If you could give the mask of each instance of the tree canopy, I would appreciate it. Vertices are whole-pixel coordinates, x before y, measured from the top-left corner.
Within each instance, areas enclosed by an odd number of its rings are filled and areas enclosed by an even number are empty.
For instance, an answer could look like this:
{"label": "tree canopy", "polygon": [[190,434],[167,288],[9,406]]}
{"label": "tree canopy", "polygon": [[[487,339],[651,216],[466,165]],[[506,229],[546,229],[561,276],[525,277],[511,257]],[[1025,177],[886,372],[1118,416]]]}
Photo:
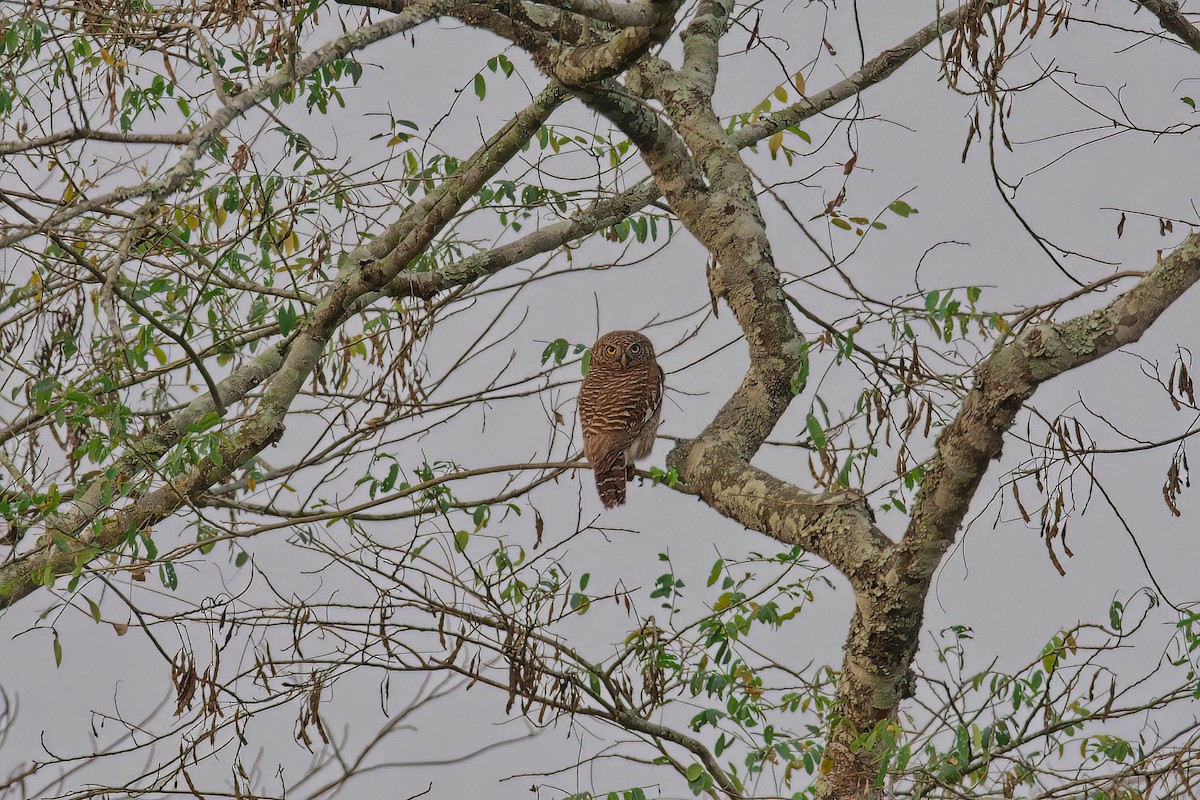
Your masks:
{"label": "tree canopy", "polygon": [[[819,798],[1186,798],[1198,783],[1196,542],[1188,534],[1188,444],[1200,421],[1191,376],[1190,288],[1200,278],[1194,90],[1200,30],[1172,0],[1077,5],[1061,0],[967,0],[958,5],[557,0],[252,0],[8,2],[0,3],[0,505],[6,523],[0,560],[0,798],[444,796]],[[582,454],[574,398],[599,333],[636,328],[654,340],[668,390],[657,447],[620,510],[602,510]]]}

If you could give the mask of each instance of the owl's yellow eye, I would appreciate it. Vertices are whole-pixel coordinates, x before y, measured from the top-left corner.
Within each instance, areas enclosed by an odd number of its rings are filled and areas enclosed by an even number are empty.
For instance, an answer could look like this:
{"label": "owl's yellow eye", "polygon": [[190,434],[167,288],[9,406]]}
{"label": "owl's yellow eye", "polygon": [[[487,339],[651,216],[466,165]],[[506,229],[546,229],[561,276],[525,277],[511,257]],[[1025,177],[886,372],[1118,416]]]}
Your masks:
{"label": "owl's yellow eye", "polygon": [[605,351],[607,355],[612,356],[616,355],[617,351],[617,347],[611,344],[606,346]]}

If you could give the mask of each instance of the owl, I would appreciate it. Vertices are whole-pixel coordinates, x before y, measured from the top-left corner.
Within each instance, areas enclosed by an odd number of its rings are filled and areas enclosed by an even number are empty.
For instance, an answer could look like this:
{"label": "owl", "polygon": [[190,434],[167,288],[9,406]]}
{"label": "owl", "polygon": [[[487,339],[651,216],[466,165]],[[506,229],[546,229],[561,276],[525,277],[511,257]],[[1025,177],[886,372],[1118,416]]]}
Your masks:
{"label": "owl", "polygon": [[614,331],[601,336],[592,348],[589,372],[583,381],[578,400],[586,458],[592,466],[599,496],[606,509],[625,503],[627,481],[632,479],[635,460],[648,456],[652,449],[659,421],[664,391],[664,374],[657,362],[652,344],[644,335],[630,331]]}

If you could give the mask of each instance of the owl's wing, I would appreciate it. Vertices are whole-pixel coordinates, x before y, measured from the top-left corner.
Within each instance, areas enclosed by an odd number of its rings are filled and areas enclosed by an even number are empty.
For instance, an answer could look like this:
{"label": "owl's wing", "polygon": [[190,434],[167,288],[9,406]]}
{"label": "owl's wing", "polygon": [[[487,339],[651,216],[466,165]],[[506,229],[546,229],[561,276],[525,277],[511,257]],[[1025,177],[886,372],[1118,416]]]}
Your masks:
{"label": "owl's wing", "polygon": [[647,411],[646,421],[656,429],[659,423],[665,391],[665,374],[661,366],[655,363],[652,371],[656,379],[651,388],[649,401],[651,406]]}
{"label": "owl's wing", "polygon": [[630,440],[638,437],[648,425],[654,425],[661,410],[664,390],[664,373],[657,364],[648,364],[638,383],[637,394],[629,398],[628,407],[628,415],[625,422],[624,430],[630,434]]}
{"label": "owl's wing", "polygon": [[[633,436],[624,431],[616,431],[597,434],[589,439],[585,444],[585,455],[596,474],[602,474],[612,470],[618,459],[623,459],[626,449],[633,440]],[[624,468],[622,464],[622,476]]]}

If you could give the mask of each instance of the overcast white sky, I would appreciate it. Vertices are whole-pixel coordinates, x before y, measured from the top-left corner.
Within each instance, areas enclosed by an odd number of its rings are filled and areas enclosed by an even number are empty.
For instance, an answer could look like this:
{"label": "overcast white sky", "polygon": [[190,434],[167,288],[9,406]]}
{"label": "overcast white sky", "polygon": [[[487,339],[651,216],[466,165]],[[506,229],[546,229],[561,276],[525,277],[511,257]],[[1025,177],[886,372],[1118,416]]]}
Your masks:
{"label": "overcast white sky", "polygon": [[[819,213],[841,185],[841,169],[813,170],[859,153],[846,210],[873,216],[901,195],[921,212],[870,235],[845,268],[863,292],[882,299],[949,286],[985,286],[982,305],[999,310],[1060,297],[1073,289],[1020,228],[992,183],[985,142],[976,142],[965,165],[960,161],[972,99],[946,89],[932,48],[863,98],[866,115],[847,144],[845,126],[837,127],[833,146],[791,168],[762,154],[747,157],[761,180],[782,184],[778,190],[802,221]],[[1133,543],[1100,495],[1093,495],[1086,515],[1071,520],[1065,578],[1056,573],[1035,525],[1024,525],[1011,501],[990,505],[1002,475],[1028,456],[1015,429],[1002,462],[989,470],[965,533],[937,576],[918,661],[934,674],[937,632],[953,624],[973,627],[970,663],[1012,669],[1034,658],[1049,635],[1082,619],[1104,621],[1112,598],[1125,598],[1150,582]],[[1161,137],[1130,133],[1074,149],[1109,132],[1096,115],[1049,82],[1019,97],[1007,131],[1018,151],[999,153],[1002,174],[1014,181],[1027,174],[1015,201],[1032,225],[1063,246],[1116,262],[1116,267],[1066,259],[1079,278],[1092,281],[1115,269],[1145,269],[1183,236],[1183,225],[1163,239],[1154,220],[1131,217],[1118,241],[1114,206],[1191,220],[1200,171],[1193,134]],[[138,719],[171,692],[167,665],[136,627],[123,637],[77,613],[56,621],[65,656],[55,670],[49,631],[29,630],[51,599],[40,592],[0,616],[0,687],[21,707],[16,727],[0,753],[0,776],[29,759],[90,752],[92,734],[110,742],[120,728],[102,713]],[[468,87],[432,137],[437,147],[464,157],[529,95],[520,81],[489,78],[489,96],[480,104],[469,88],[471,78],[502,45],[486,35],[433,24],[417,31],[415,48],[397,38],[371,48],[360,58],[371,65],[335,120],[290,109],[280,114],[326,152],[362,164],[377,159],[382,110],[417,122],[423,134],[442,118],[454,91]],[[414,765],[364,774],[344,796],[408,797],[433,782],[432,796],[528,797],[533,783],[574,791],[611,786],[619,761],[543,779],[498,780],[517,773],[554,769],[602,747],[584,733],[613,736],[599,724],[566,725],[453,766],[433,764],[527,732],[526,723],[504,713],[504,695],[478,686],[417,711],[378,757]],[[782,549],[768,538],[730,523],[687,496],[649,485],[631,488],[629,506],[602,514],[587,472],[540,488],[530,498],[546,519],[547,544],[572,534],[579,500],[609,533],[592,530],[566,547],[565,563],[592,574],[592,587],[639,587],[639,613],[665,615],[649,597],[666,552],[687,586],[684,617],[714,598],[703,586],[713,559]],[[516,349],[516,373],[533,373],[546,340],[590,343],[599,329],[637,328],[708,305],[704,252],[681,231],[671,246],[633,267],[565,276],[533,284],[504,312],[502,330],[529,316],[500,354]],[[1190,119],[1180,100],[1200,62],[1191,50],[1156,43],[1098,25],[1074,24],[1013,68],[1010,83],[1053,62],[1059,84],[1113,115],[1116,92],[1135,121],[1156,129]],[[1160,494],[1172,447],[1100,459],[1096,474],[1124,514],[1163,591],[1177,604],[1195,599],[1195,499],[1182,496],[1183,519],[1171,516]],[[541,452],[550,436],[544,403],[574,414],[573,388],[497,404],[486,418],[473,411],[395,453],[406,467],[426,457],[477,465],[570,455],[561,442],[552,454]],[[1033,405],[1050,420],[1084,397],[1091,408],[1146,441],[1184,432],[1194,419],[1174,410],[1131,355],[1119,353],[1040,388]],[[737,384],[745,358],[740,344],[686,369],[697,358],[739,335],[725,312],[679,349],[670,349],[689,332],[686,323],[651,328],[673,391],[660,433],[683,438],[697,433]],[[789,5],[773,44],[788,71],[805,69],[809,91],[825,87],[860,64],[851,3]],[[844,580],[827,569],[830,582],[800,621],[770,642],[771,653],[797,668],[811,661],[837,666],[852,599]],[[282,531],[246,543],[259,562],[297,596],[328,597],[333,587],[363,600],[363,588],[344,574],[304,572],[320,562],[292,546]],[[783,80],[776,57],[760,49],[744,55],[745,31],[729,35],[717,103],[722,115],[746,110]],[[323,707],[333,727],[374,732],[382,722],[379,674],[363,672],[337,683]],[[861,3],[863,46],[868,59],[932,18],[932,2]],[[309,757],[292,739],[294,708],[256,722],[249,752],[262,747],[262,773],[296,775]],[[816,391],[834,412],[850,407],[861,388],[854,369],[841,366],[819,381],[815,378],[776,432],[776,439],[797,440]],[[802,274],[822,266],[822,259],[771,197],[761,198],[780,269]],[[1189,294],[1132,350],[1169,366],[1177,345],[1195,346],[1195,297]],[[426,350],[433,372],[481,329],[496,297],[438,327]],[[245,587],[246,575],[221,559],[180,573],[184,596],[198,598]],[[622,641],[632,624],[617,612],[601,609],[577,624],[577,646],[600,656]],[[756,463],[805,486],[812,482],[800,449],[766,449]],[[1121,26],[1150,27],[1153,19],[1130,4],[1106,3],[1095,17]],[[855,311],[826,293],[801,287],[800,300],[830,320]],[[574,265],[610,263],[621,248],[598,240],[572,253]],[[533,518],[527,513],[488,531],[532,547]],[[141,762],[129,759],[85,776],[88,783],[134,776]],[[1077,408],[1102,447],[1129,445]],[[306,425],[293,424],[280,454],[311,445]],[[398,675],[391,686],[393,713],[420,679]],[[1149,642],[1165,647],[1173,616],[1160,608]],[[596,124],[577,104],[557,113],[551,123]],[[411,528],[379,526],[375,536],[397,542],[412,535]],[[535,91],[542,81],[518,53],[508,53]],[[818,143],[835,122],[819,118],[803,126]],[[895,535],[905,522],[895,511],[879,515],[882,528]],[[1154,662],[1159,652],[1147,644],[1122,659]],[[197,633],[182,629],[164,644],[171,653]],[[823,35],[833,46],[809,72]],[[662,465],[670,443],[661,440],[651,463]],[[203,639],[191,641],[200,660],[211,656]],[[328,23],[306,50],[338,31]],[[166,537],[183,528],[176,520],[156,534]],[[1111,294],[1070,307],[1076,311],[1109,299]],[[845,254],[852,241],[839,236],[834,250]],[[1032,438],[1040,443],[1045,425],[1036,422]]]}

